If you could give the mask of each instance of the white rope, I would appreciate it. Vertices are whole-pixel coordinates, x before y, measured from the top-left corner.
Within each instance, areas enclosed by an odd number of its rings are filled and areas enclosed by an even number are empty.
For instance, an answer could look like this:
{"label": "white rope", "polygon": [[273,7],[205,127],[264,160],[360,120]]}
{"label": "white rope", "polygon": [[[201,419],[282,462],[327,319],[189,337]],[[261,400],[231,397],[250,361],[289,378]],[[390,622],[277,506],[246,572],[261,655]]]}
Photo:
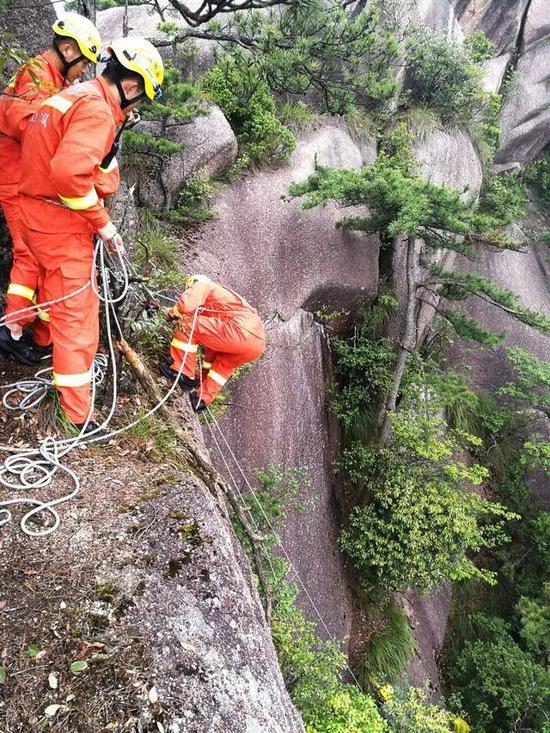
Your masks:
{"label": "white rope", "polygon": [[[109,286],[109,274],[105,261],[105,250],[103,244],[99,239],[94,252],[99,255],[101,276],[105,294],[99,293],[95,285],[95,264],[92,268],[90,280],[85,287],[91,286],[105,305],[107,338],[113,373],[113,392],[110,410],[107,416],[97,428],[84,435],[91,418],[95,398],[96,384],[104,378],[108,362],[105,355],[97,355],[92,382],[92,397],[90,409],[78,437],[66,439],[45,438],[37,448],[29,447],[7,457],[0,469],[0,484],[14,491],[26,491],[42,489],[50,485],[57,472],[61,471],[73,481],[73,490],[59,498],[47,501],[26,496],[0,501],[0,527],[9,524],[13,518],[10,506],[30,504],[31,509],[25,513],[20,522],[20,527],[24,534],[35,537],[43,537],[56,530],[61,520],[56,507],[76,497],[80,490],[80,480],[76,472],[61,463],[61,459],[75,448],[85,443],[108,440],[130,429],[159,410],[171,396],[176,388],[187,358],[185,354],[172,386],[162,400],[150,410],[129,424],[106,434],[99,434],[111,421],[117,402],[117,381],[115,350],[110,317],[117,318],[111,306],[121,301],[128,292],[129,280],[123,257],[119,254],[123,286],[121,293],[115,297],[111,296]],[[52,522],[49,526],[36,530],[29,523],[33,518],[42,513],[49,515]],[[40,304],[41,307],[70,298],[86,289],[82,287],[63,298]],[[189,339],[191,344],[196,323],[198,309],[193,316]],[[26,409],[44,397],[37,393],[35,402],[30,397]],[[42,381],[41,373],[48,370],[41,370],[36,376]],[[43,390],[42,384],[38,389]]]}
{"label": "white rope", "polygon": [[[47,367],[36,372],[32,379],[23,379],[4,385],[0,385],[0,389],[6,390],[1,402],[5,408],[11,411],[20,411],[24,412],[34,409],[54,387],[52,375],[52,367]],[[97,385],[103,383],[106,375],[109,361],[106,354],[97,353],[94,359],[92,370],[92,378]]]}
{"label": "white rope", "polygon": [[[337,641],[331,633],[305,584],[302,580],[283,543],[278,533],[271,523],[261,503],[256,496],[255,492],[224,434],[221,428],[215,419],[208,404],[206,410],[211,420],[207,421],[212,436],[214,435],[210,422],[216,427],[222,440],[238,470],[243,478],[253,500],[257,506],[264,520],[275,538],[277,543],[300,587],[329,639]],[[231,473],[228,468],[227,463],[219,444],[215,438],[214,440],[223,462],[227,469],[232,480],[233,485],[236,489],[245,507],[246,503],[236,485]],[[347,663],[346,667],[352,678],[354,683],[361,689],[358,679]]]}
{"label": "white rope", "polygon": [[[55,531],[62,520],[56,507],[76,497],[80,490],[80,479],[75,471],[61,463],[61,458],[83,443],[109,440],[133,427],[154,414],[166,403],[175,390],[184,367],[188,352],[184,352],[184,356],[170,389],[159,403],[146,413],[127,425],[103,435],[94,436],[94,432],[104,429],[112,419],[117,402],[117,381],[115,351],[111,327],[111,317],[114,317],[120,331],[120,325],[111,306],[122,301],[129,290],[128,270],[123,257],[117,252],[122,273],[123,289],[116,298],[111,297],[103,243],[99,239],[94,254],[99,254],[100,268],[105,294],[100,293],[95,284],[95,264],[88,283],[64,297],[41,303],[41,309],[75,296],[90,286],[105,305],[107,336],[113,372],[113,397],[108,416],[95,430],[83,436],[93,411],[96,387],[105,377],[108,361],[106,355],[98,353],[94,361],[91,408],[77,438],[61,440],[50,437],[43,440],[37,449],[28,448],[7,457],[0,469],[0,484],[12,490],[23,491],[42,489],[50,485],[59,470],[72,480],[74,489],[63,496],[47,501],[25,496],[0,501],[0,528],[12,522],[11,506],[27,504],[31,507],[20,520],[20,529],[29,537],[43,537]],[[263,518],[272,533],[300,587],[328,637],[334,639],[315,603],[264,509],[224,434],[207,405],[208,428],[243,508],[248,515],[255,531],[259,533],[258,524],[235,479],[212,427],[216,427]],[[50,372],[49,368],[38,371],[33,380],[22,380],[3,387],[7,391],[3,399],[4,406],[11,410],[29,410],[38,405],[53,384],[41,375]],[[36,516],[46,513],[53,522],[45,528],[35,529],[29,523]],[[191,345],[200,308],[194,312],[188,340]],[[17,391],[26,395],[14,406],[10,398]],[[142,284],[150,296],[164,298],[170,302],[176,301],[160,294],[155,294]],[[275,574],[270,555],[266,548],[262,548],[271,570]],[[38,306],[31,306],[9,315],[36,310]],[[346,665],[355,684],[360,687],[354,672]],[[8,323],[4,316],[0,323]],[[199,394],[202,394],[202,376]]]}

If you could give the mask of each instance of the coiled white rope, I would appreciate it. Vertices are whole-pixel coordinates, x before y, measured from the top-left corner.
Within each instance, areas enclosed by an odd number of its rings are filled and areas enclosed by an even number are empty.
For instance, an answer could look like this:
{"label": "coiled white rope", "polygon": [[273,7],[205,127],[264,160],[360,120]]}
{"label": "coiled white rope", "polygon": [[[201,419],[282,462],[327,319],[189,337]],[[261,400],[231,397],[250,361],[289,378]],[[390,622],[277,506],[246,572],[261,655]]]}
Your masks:
{"label": "coiled white rope", "polygon": [[[32,379],[23,379],[4,385],[0,385],[0,389],[5,391],[2,401],[3,406],[10,411],[26,411],[34,409],[54,387],[52,375],[52,366],[37,371]],[[109,360],[106,354],[97,353],[94,359],[92,370],[92,378],[97,386],[103,382],[107,372]]]}

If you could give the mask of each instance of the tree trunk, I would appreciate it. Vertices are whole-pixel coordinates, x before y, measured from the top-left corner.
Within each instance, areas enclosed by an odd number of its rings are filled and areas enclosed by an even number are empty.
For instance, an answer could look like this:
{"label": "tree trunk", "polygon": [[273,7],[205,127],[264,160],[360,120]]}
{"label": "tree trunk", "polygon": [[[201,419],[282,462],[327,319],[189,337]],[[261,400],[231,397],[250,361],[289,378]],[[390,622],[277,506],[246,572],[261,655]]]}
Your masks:
{"label": "tree trunk", "polygon": [[379,413],[378,422],[380,430],[378,443],[381,448],[386,444],[391,433],[391,414],[395,411],[397,399],[409,353],[416,346],[416,325],[415,321],[416,301],[416,237],[410,236],[406,241],[405,279],[406,283],[405,294],[405,304],[400,318],[399,339],[391,388]]}

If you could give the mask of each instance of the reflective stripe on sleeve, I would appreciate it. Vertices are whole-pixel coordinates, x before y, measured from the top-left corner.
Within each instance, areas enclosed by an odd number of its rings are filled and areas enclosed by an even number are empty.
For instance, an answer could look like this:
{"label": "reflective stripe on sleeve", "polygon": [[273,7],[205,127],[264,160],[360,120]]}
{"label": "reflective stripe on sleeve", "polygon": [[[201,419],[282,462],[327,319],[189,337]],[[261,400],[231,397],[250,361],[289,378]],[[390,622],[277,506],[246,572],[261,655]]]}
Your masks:
{"label": "reflective stripe on sleeve", "polygon": [[45,322],[50,322],[50,316],[49,312],[46,311],[37,306],[37,310],[38,318]]}
{"label": "reflective stripe on sleeve", "polygon": [[179,350],[191,353],[196,353],[198,349],[198,344],[190,344],[186,342],[181,341],[175,338],[171,342],[171,346]]}
{"label": "reflective stripe on sleeve", "polygon": [[59,374],[53,371],[53,382],[55,386],[64,387],[78,387],[86,385],[91,382],[91,369],[83,373],[73,374]]}
{"label": "reflective stripe on sleeve", "polygon": [[73,101],[68,100],[62,96],[56,95],[49,98],[43,102],[41,106],[48,106],[53,108],[64,114],[72,107]]}
{"label": "reflective stripe on sleeve", "polygon": [[99,170],[103,173],[107,173],[110,172],[115,169],[118,168],[118,162],[116,158],[117,157],[115,157],[106,168],[101,168],[103,167],[99,166]]}
{"label": "reflective stripe on sleeve", "polygon": [[64,197],[59,195],[61,202],[70,209],[75,210],[84,210],[90,208],[99,202],[99,198],[94,188],[89,193],[81,197]]}
{"label": "reflective stripe on sleeve", "polygon": [[208,362],[204,361],[203,360],[202,367],[204,369],[210,369],[212,368],[212,364]]}
{"label": "reflective stripe on sleeve", "polygon": [[7,294],[19,296],[34,302],[35,295],[35,291],[25,286],[14,283],[10,283],[8,287]]}
{"label": "reflective stripe on sleeve", "polygon": [[222,386],[227,382],[227,378],[224,377],[213,369],[209,369],[211,370],[208,373],[207,378],[210,378],[217,383]]}

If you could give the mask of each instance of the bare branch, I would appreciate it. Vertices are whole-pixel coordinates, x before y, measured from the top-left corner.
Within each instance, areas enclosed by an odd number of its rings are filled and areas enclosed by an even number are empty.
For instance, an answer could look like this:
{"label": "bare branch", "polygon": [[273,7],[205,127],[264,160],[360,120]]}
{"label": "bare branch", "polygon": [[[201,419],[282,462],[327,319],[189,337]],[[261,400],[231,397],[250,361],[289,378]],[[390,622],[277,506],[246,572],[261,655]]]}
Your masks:
{"label": "bare branch", "polygon": [[259,9],[286,4],[287,0],[215,0],[212,2],[202,2],[198,9],[193,11],[184,3],[179,0],[169,0],[171,4],[180,14],[193,29],[211,20],[218,15],[245,10]]}
{"label": "bare branch", "polygon": [[187,39],[201,39],[220,42],[230,42],[248,49],[257,47],[257,43],[254,39],[241,36],[235,33],[222,31],[201,31],[193,29],[186,29],[177,32],[176,34],[168,39],[155,39],[153,42],[156,47],[167,47],[184,41]]}

